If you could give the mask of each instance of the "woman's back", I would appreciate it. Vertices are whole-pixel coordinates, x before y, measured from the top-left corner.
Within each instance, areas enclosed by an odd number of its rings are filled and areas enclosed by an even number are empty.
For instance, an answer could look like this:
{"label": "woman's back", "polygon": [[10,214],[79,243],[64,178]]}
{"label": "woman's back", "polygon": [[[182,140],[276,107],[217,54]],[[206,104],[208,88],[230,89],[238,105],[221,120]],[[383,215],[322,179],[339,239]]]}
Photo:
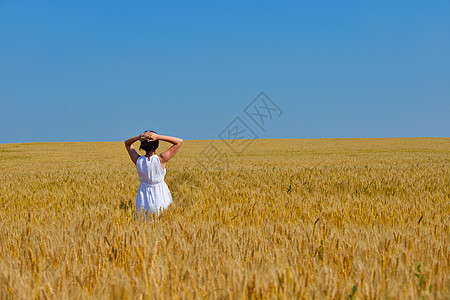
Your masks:
{"label": "woman's back", "polygon": [[163,182],[166,171],[162,168],[159,157],[158,155],[153,155],[149,157],[141,156],[136,162],[136,166],[139,177],[141,183],[148,184],[157,184]]}

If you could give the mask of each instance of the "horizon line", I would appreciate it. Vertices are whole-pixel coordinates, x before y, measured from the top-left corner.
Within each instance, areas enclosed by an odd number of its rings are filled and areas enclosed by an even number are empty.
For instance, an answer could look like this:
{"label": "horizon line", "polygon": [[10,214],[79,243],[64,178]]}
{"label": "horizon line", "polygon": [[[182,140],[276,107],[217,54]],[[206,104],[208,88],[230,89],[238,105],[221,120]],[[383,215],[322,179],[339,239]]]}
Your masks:
{"label": "horizon line", "polygon": [[[316,138],[265,138],[243,139],[239,140],[322,140],[326,139],[331,140],[340,140],[363,139],[416,139],[421,138],[423,139],[450,138],[449,136],[424,136],[408,137],[404,137],[398,136],[400,137],[338,137]],[[121,140],[119,141],[46,141],[24,142],[0,143],[0,145],[19,144],[41,144],[46,143],[47,144],[54,143],[114,143],[125,142]],[[183,139],[183,141],[226,141],[233,140],[235,139]]]}

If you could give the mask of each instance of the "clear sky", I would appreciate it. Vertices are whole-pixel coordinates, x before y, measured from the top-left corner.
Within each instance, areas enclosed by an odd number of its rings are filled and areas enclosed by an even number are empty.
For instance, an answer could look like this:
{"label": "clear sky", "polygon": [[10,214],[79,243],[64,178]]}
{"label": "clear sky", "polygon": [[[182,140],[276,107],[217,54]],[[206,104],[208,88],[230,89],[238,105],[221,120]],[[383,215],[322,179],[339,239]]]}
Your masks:
{"label": "clear sky", "polygon": [[[219,135],[235,117],[240,117],[260,138],[402,137],[423,136],[450,136],[450,0],[346,1],[112,1],[63,0],[43,1],[0,0],[0,143],[67,141],[120,141],[148,129],[186,139],[217,139]],[[282,115],[268,121],[264,131],[253,124],[243,110],[263,90],[282,111]]]}

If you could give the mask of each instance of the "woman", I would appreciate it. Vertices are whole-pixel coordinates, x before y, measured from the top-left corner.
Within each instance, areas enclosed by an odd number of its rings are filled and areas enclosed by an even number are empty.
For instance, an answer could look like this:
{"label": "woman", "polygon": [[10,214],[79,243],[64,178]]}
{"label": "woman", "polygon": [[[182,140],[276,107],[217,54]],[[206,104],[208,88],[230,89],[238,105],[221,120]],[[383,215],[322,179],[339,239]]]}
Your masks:
{"label": "woman", "polygon": [[[159,135],[153,131],[146,131],[142,134],[131,138],[125,141],[125,146],[131,159],[136,166],[140,180],[140,184],[136,199],[136,218],[138,217],[138,213],[141,212],[148,218],[151,213],[159,214],[159,212],[167,208],[172,202],[171,194],[167,185],[164,180],[166,172],[165,165],[178,151],[183,143],[182,139],[174,137]],[[159,155],[156,155],[155,152],[159,145],[159,140],[168,142],[174,145]],[[139,140],[141,141],[140,149],[142,149],[147,153],[141,157],[134,148],[133,143]]]}

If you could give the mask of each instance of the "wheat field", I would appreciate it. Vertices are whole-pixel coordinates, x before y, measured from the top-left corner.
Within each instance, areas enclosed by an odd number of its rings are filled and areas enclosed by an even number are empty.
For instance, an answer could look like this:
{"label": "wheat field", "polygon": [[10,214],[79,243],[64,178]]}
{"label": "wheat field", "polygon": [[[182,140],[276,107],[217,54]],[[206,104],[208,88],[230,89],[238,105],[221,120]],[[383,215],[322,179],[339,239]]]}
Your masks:
{"label": "wheat field", "polygon": [[175,203],[154,222],[134,219],[134,200],[139,184],[138,176],[122,142],[100,143],[41,143],[0,145],[0,299],[189,299],[193,298],[228,299],[450,299],[450,262],[449,241],[450,209],[450,138],[400,138],[396,139],[324,139],[254,140],[240,156],[236,155],[221,141],[212,142],[227,156],[206,165],[202,151],[210,141],[185,141],[181,150],[167,165],[166,179]]}

